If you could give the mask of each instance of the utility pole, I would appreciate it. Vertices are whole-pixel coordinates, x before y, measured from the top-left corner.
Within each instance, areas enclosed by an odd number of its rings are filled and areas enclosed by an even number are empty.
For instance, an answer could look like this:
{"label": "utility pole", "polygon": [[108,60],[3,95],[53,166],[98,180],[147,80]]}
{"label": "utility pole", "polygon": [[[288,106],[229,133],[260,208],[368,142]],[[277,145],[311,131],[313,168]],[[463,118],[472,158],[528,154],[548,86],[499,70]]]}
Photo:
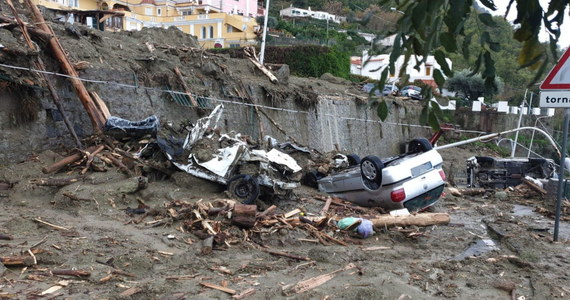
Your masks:
{"label": "utility pole", "polygon": [[264,17],[264,24],[262,38],[262,42],[260,51],[259,62],[262,66],[263,65],[264,59],[265,48],[267,31],[267,27],[269,11],[270,0],[267,0]]}
{"label": "utility pole", "polygon": [[[520,109],[520,110],[517,128],[520,128],[522,120],[523,113],[523,109],[525,102],[526,104],[526,99],[528,91],[526,88],[524,98],[521,104]],[[515,139],[512,148],[511,157],[512,159],[515,155],[518,139],[519,132],[517,131],[515,135]]]}

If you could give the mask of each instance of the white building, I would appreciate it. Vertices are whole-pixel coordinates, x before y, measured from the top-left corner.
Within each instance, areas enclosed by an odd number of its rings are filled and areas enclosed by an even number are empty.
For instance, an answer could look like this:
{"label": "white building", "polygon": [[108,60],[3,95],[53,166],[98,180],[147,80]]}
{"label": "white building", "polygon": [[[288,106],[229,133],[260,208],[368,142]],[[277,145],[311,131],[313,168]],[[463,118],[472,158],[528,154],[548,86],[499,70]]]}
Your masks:
{"label": "white building", "polygon": [[345,22],[347,17],[338,16],[322,11],[312,11],[310,7],[307,9],[296,8],[292,6],[281,10],[280,11],[280,17],[308,17],[323,20],[328,20],[337,23]]}
{"label": "white building", "polygon": [[[382,72],[389,64],[389,54],[378,55],[369,57],[366,50],[363,53],[363,57],[351,57],[351,63],[350,70],[352,74],[364,76],[374,79],[379,80]],[[415,57],[411,55],[404,74],[409,75],[409,83],[419,79],[437,89],[437,86],[433,77],[433,72],[436,68],[441,70],[441,66],[438,64],[433,56],[428,56],[428,57],[425,63],[421,64],[419,70],[415,70],[416,61]],[[404,56],[400,56],[395,63],[395,67],[396,69],[394,74],[389,74],[388,81],[391,82],[396,82],[399,80],[398,75],[404,64]],[[451,69],[452,64],[451,60],[446,58],[447,62]],[[421,56],[417,58],[421,60]]]}

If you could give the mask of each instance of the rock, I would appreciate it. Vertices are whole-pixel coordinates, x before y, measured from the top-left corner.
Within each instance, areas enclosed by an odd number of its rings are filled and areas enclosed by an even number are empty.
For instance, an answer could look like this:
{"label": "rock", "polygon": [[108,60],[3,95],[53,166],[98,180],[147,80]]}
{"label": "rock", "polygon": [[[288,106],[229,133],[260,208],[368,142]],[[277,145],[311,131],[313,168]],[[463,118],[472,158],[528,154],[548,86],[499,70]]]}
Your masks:
{"label": "rock", "polygon": [[7,269],[4,265],[0,263],[0,276],[3,276],[5,272]]}
{"label": "rock", "polygon": [[279,68],[272,73],[278,78],[279,83],[286,85],[288,84],[289,77],[290,75],[290,69],[288,65],[284,64]]}
{"label": "rock", "polygon": [[343,84],[347,85],[351,83],[350,81],[343,78],[337,77],[329,73],[324,73],[320,78],[331,83],[338,84]]}
{"label": "rock", "polygon": [[498,199],[507,199],[508,197],[508,196],[507,192],[503,191],[496,191],[495,194],[495,198]]}
{"label": "rock", "polygon": [[221,72],[221,71],[218,66],[214,63],[210,61],[204,63],[201,69],[204,75],[213,76]]}

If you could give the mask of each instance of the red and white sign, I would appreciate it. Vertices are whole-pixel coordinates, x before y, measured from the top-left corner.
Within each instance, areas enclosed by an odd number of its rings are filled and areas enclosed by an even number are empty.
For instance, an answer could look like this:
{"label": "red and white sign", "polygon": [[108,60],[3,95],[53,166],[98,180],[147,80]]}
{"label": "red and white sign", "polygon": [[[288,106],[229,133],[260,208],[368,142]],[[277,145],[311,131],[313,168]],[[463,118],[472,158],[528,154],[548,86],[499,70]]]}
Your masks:
{"label": "red and white sign", "polygon": [[540,94],[540,107],[557,108],[555,107],[566,108],[570,108],[570,48],[568,48],[560,59],[556,66],[550,71],[546,78],[540,86],[541,91]]}
{"label": "red and white sign", "polygon": [[540,86],[540,90],[570,90],[570,48],[568,48],[560,59],[556,66],[552,69],[546,78]]}

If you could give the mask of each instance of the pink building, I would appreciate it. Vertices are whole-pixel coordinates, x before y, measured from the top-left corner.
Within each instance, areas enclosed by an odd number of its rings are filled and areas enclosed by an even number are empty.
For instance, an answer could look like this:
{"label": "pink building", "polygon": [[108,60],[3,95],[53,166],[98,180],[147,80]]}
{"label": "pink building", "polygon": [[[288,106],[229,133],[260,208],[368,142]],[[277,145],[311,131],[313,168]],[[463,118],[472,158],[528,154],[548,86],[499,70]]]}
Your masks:
{"label": "pink building", "polygon": [[[258,6],[258,0],[175,0],[176,3],[189,3],[208,12],[221,12],[230,14],[241,15],[251,17],[263,16],[264,10],[262,6],[264,1],[260,1]],[[153,1],[151,0],[145,0],[148,1]]]}
{"label": "pink building", "polygon": [[214,3],[220,1],[221,11],[231,14],[235,14],[252,17],[258,17],[258,0],[210,0]]}

